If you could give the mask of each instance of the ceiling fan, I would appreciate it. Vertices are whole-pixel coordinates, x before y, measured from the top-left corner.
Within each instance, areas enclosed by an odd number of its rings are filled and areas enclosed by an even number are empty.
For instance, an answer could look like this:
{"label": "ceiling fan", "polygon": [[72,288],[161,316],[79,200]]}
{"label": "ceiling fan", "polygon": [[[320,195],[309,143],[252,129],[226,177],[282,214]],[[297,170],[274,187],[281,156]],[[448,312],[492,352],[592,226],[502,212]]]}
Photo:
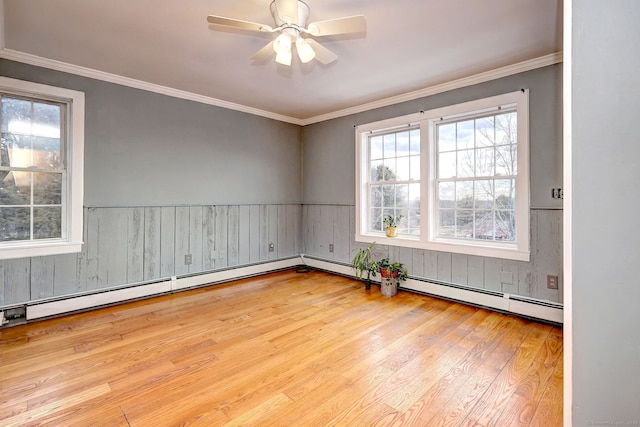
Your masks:
{"label": "ceiling fan", "polygon": [[208,23],[251,31],[274,33],[280,33],[277,37],[253,55],[251,59],[255,61],[261,61],[276,53],[276,62],[287,66],[291,66],[292,54],[292,45],[295,45],[299,58],[304,64],[315,58],[324,65],[329,64],[337,60],[337,55],[317,42],[313,37],[319,37],[342,34],[366,32],[366,21],[363,15],[359,15],[315,22],[307,24],[310,9],[307,4],[299,0],[274,0],[269,7],[275,23],[275,27],[267,25],[231,18],[213,15],[208,15]]}

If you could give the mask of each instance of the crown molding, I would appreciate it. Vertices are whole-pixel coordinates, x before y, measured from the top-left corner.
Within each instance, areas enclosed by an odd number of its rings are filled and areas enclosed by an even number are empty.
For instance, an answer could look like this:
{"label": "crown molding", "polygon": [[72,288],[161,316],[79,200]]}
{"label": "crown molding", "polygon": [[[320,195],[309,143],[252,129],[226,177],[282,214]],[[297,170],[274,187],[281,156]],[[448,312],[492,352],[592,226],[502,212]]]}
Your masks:
{"label": "crown molding", "polygon": [[1,49],[0,58],[37,66],[112,83],[178,98],[238,111],[298,125],[302,125],[302,121],[299,119],[259,109],[193,93],[126,77],[89,68],[54,60],[9,49]]}
{"label": "crown molding", "polygon": [[551,54],[481,73],[451,81],[395,96],[386,98],[357,106],[317,116],[302,120],[302,126],[307,125],[345,116],[405,102],[481,83],[548,66],[563,62],[563,55],[561,51]]}
{"label": "crown molding", "polygon": [[368,103],[304,119],[297,118],[197,94],[105,72],[45,58],[9,49],[5,49],[0,45],[0,58],[6,59],[99,80],[201,103],[255,115],[300,126],[308,125],[413,100],[456,89],[469,86],[563,62],[563,53],[559,52],[455,80]]}

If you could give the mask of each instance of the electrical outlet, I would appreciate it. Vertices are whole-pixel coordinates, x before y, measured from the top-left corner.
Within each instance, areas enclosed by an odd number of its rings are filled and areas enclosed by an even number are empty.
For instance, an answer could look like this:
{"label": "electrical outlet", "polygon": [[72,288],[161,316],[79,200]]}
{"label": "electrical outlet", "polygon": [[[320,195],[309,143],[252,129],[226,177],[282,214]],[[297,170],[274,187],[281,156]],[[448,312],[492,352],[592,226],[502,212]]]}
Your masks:
{"label": "electrical outlet", "polygon": [[551,275],[547,275],[547,288],[550,289],[558,289],[558,276]]}
{"label": "electrical outlet", "polygon": [[332,253],[334,252],[334,244],[329,244],[329,252]]}
{"label": "electrical outlet", "polygon": [[184,264],[187,265],[191,265],[192,263],[192,256],[191,254],[187,254],[185,255]]}
{"label": "electrical outlet", "polygon": [[275,248],[275,245],[273,243],[269,243],[268,250],[270,252],[274,252]]}
{"label": "electrical outlet", "polygon": [[563,192],[562,188],[552,188],[552,198],[555,199],[563,199]]}

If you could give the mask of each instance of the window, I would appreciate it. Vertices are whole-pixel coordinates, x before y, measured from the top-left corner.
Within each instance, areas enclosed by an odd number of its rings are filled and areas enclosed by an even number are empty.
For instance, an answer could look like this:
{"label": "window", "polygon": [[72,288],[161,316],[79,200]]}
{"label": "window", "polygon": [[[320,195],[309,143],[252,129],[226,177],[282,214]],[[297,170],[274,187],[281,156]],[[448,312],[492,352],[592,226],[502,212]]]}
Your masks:
{"label": "window", "polygon": [[400,233],[405,234],[420,233],[420,137],[419,128],[398,131],[379,134],[372,134],[368,136],[369,168],[371,174],[368,186],[369,201],[370,221],[370,230],[380,232],[384,231],[383,218],[389,215],[402,218]]}
{"label": "window", "polygon": [[0,77],[0,259],[58,254],[80,251],[82,242],[82,200],[84,97],[83,93],[23,81]]}
{"label": "window", "polygon": [[[528,90],[507,94],[359,126],[356,130],[357,170],[357,197],[356,240],[366,242],[379,241],[385,244],[529,261],[528,96]],[[382,218],[388,215],[402,216],[398,229],[398,237],[388,238],[383,234]]]}

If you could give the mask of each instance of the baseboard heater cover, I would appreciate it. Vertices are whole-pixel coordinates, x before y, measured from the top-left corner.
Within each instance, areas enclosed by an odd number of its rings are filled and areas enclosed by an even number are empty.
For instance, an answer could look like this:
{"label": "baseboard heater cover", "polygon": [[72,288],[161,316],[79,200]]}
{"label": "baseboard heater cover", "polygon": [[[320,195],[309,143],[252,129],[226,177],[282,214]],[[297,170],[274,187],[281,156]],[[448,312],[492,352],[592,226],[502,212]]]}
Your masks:
{"label": "baseboard heater cover", "polygon": [[[495,291],[466,287],[458,285],[448,284],[422,279],[410,278],[402,284],[402,289],[484,307],[507,313],[511,313],[526,317],[537,319],[559,324],[563,324],[563,309],[561,304],[512,295]],[[304,263],[310,267],[346,276],[354,277],[354,270],[350,265],[334,261],[301,255]]]}
{"label": "baseboard heater cover", "polygon": [[131,284],[120,287],[98,290],[94,292],[29,303],[26,307],[26,321],[51,317],[67,313],[96,308],[122,302],[155,296],[188,289],[220,283],[267,273],[294,267],[300,264],[300,258],[296,257],[282,259],[243,266],[229,268],[196,274],[159,279],[149,283]]}

